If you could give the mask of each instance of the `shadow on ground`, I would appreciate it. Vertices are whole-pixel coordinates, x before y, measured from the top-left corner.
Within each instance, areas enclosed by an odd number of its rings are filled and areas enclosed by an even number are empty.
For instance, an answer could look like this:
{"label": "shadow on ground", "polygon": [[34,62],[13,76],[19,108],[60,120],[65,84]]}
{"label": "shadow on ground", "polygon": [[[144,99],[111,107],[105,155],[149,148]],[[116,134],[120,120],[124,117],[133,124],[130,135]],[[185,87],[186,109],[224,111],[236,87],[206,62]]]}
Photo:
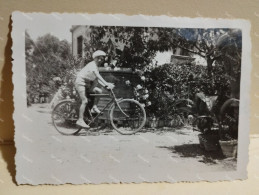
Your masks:
{"label": "shadow on ground", "polygon": [[110,135],[113,130],[111,129],[106,129],[100,130],[96,129],[98,130],[94,129],[89,129],[91,130],[82,130],[76,135],[74,136],[91,136],[106,135]]}
{"label": "shadow on ground", "polygon": [[196,158],[200,157],[202,159],[198,161],[201,162],[208,164],[216,164],[217,162],[215,161],[220,160],[221,160],[225,158],[223,155],[221,150],[220,149],[216,151],[205,151],[204,149],[200,148],[200,145],[198,144],[184,144],[182,145],[175,146],[171,147],[161,146],[158,148],[163,148],[171,151],[172,153],[177,154],[181,157],[186,158]]}

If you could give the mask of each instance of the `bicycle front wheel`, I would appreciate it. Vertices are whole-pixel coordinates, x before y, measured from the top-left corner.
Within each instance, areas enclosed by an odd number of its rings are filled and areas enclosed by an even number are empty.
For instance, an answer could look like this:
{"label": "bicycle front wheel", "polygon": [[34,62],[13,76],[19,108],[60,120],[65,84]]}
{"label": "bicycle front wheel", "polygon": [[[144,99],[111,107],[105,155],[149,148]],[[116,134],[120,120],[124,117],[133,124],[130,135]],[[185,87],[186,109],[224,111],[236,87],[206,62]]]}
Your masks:
{"label": "bicycle front wheel", "polygon": [[55,106],[55,107],[52,112],[52,122],[54,126],[58,132],[64,135],[75,135],[81,130],[76,126],[76,122],[78,118],[78,114],[76,110],[75,106],[73,102],[69,100],[67,100],[62,102],[61,102]]}
{"label": "bicycle front wheel", "polygon": [[126,99],[119,101],[116,105],[116,102],[111,109],[110,114],[110,118],[113,128],[121,134],[126,135],[130,135],[140,131],[143,127],[145,125],[146,119],[146,113],[144,108],[138,101],[131,99]]}

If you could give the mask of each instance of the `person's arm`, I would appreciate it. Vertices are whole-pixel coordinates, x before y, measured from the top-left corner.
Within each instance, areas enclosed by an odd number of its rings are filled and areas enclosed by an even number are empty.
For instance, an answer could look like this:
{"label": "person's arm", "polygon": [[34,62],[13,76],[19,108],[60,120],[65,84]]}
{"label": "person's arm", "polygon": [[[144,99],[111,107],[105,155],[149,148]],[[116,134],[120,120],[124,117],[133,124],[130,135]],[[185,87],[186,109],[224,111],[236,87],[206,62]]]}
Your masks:
{"label": "person's arm", "polygon": [[102,82],[100,82],[102,81],[98,79],[98,83],[101,84],[102,88],[103,87],[107,86]]}
{"label": "person's arm", "polygon": [[108,81],[107,83],[103,78],[99,73],[100,72],[94,71],[93,71],[97,78],[100,84],[104,84],[102,85],[107,86],[108,85]]}
{"label": "person's arm", "polygon": [[112,88],[115,86],[111,83],[106,82],[103,78],[99,73],[98,71],[93,71],[96,76],[98,80],[101,85],[106,86],[112,89]]}

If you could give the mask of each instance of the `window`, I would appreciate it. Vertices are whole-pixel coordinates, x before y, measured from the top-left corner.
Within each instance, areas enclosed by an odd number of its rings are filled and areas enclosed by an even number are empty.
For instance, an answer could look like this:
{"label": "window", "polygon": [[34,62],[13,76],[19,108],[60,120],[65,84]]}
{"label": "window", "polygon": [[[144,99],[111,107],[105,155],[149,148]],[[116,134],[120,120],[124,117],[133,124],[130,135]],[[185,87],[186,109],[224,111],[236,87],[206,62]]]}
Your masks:
{"label": "window", "polygon": [[83,45],[83,38],[84,37],[81,36],[77,37],[77,55],[80,57],[82,57]]}

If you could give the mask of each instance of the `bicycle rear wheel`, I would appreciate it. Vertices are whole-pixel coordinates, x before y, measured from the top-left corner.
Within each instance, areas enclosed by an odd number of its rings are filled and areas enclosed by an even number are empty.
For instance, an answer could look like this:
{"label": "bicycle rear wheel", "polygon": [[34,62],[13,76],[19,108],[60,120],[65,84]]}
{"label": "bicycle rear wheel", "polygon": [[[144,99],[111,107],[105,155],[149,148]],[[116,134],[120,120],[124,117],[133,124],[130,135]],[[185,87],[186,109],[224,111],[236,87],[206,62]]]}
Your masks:
{"label": "bicycle rear wheel", "polygon": [[64,135],[76,135],[81,129],[77,127],[76,122],[78,118],[77,111],[74,104],[71,100],[65,100],[67,101],[63,101],[56,105],[52,112],[52,122],[54,126],[58,132]]}
{"label": "bicycle rear wheel", "polygon": [[114,104],[110,112],[110,118],[113,128],[121,134],[126,135],[130,135],[135,133],[141,130],[145,124],[146,120],[146,113],[144,108],[139,102],[132,99],[126,99],[119,101],[118,104]]}
{"label": "bicycle rear wheel", "polygon": [[182,126],[188,128],[192,128],[192,124],[194,120],[194,115],[193,117],[192,109],[188,107],[182,107],[178,108],[178,117]]}

